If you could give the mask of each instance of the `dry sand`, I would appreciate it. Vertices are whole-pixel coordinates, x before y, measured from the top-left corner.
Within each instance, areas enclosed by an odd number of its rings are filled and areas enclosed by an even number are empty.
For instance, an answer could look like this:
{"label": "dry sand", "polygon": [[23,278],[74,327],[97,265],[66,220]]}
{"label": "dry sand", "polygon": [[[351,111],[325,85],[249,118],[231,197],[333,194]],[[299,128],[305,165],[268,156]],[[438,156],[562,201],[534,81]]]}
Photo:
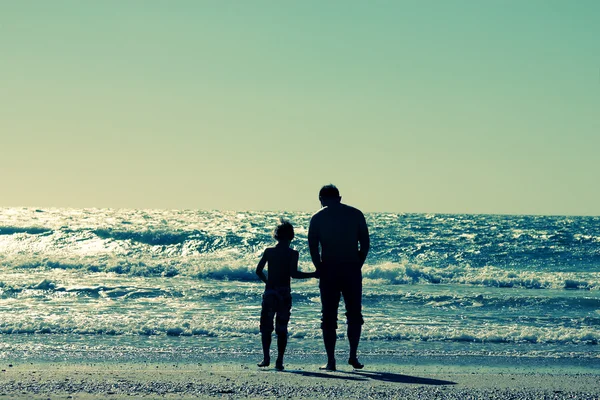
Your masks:
{"label": "dry sand", "polygon": [[474,367],[468,368],[413,367],[389,365],[380,365],[355,372],[349,365],[338,365],[338,372],[321,372],[315,364],[289,365],[282,373],[270,368],[262,370],[250,363],[226,362],[203,364],[160,364],[105,363],[94,364],[58,363],[24,363],[2,365],[0,375],[0,398],[49,399],[199,398],[254,399],[272,398],[311,399],[337,398],[344,399],[600,399],[600,373],[560,372],[502,372]]}

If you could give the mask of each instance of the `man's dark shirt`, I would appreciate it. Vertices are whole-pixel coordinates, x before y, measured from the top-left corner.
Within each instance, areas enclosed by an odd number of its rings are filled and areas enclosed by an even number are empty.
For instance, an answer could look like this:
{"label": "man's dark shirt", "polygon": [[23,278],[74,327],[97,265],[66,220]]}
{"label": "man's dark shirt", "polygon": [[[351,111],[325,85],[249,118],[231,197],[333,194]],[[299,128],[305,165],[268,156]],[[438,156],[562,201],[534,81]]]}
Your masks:
{"label": "man's dark shirt", "polygon": [[[322,273],[327,269],[332,268],[336,269],[348,265],[356,265],[360,268],[364,262],[369,251],[370,243],[368,229],[363,213],[354,207],[339,203],[322,208],[312,216],[309,228],[308,239],[311,256],[318,271]],[[319,253],[319,244],[321,248]]]}

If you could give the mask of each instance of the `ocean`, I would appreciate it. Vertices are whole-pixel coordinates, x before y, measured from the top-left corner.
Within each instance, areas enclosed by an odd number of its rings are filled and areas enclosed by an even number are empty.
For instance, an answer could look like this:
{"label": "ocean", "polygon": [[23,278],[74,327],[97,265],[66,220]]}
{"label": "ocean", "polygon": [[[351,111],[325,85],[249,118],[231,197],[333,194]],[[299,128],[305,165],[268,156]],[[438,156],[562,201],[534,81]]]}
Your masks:
{"label": "ocean", "polygon": [[[296,236],[292,244],[300,253],[300,270],[313,271],[307,244],[307,228],[311,213],[234,211],[0,208],[0,360],[174,361],[189,362],[238,356],[260,359],[259,315],[263,285],[253,272],[264,248],[275,244],[270,233],[282,217],[294,223]],[[372,248],[363,270],[364,285],[363,308],[365,322],[359,353],[363,360],[415,360],[424,355],[442,360],[489,357],[511,362],[533,358],[591,368],[600,367],[600,217],[367,213]],[[317,279],[292,280],[293,306],[289,332],[288,358],[316,357],[325,360],[320,328],[320,303]],[[346,352],[343,303],[340,308],[338,352]]]}

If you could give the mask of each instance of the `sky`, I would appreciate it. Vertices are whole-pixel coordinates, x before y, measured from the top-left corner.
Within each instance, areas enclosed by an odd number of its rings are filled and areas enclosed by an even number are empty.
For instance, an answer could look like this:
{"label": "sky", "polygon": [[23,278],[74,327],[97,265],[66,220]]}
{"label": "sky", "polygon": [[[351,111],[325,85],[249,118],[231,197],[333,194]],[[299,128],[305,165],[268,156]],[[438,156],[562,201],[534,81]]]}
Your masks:
{"label": "sky", "polygon": [[244,1],[141,0],[65,1],[0,0],[0,207],[70,207],[312,211],[318,209],[318,190],[323,184],[336,183],[345,202],[368,212],[401,212],[600,215],[599,155],[600,137],[600,2],[593,0],[565,1],[544,0]]}

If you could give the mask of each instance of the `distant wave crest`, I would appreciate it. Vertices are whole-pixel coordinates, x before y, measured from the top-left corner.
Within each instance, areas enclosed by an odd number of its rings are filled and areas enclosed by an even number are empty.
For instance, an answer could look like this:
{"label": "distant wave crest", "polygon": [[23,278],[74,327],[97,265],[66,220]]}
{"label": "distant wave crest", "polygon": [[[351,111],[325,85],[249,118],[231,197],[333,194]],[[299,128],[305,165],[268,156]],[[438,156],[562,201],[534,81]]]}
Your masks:
{"label": "distant wave crest", "polygon": [[34,227],[36,226],[28,227],[6,226],[0,226],[0,235],[28,234],[31,235],[47,234],[52,232],[52,230],[47,228],[41,227]]}
{"label": "distant wave crest", "polygon": [[20,286],[9,286],[0,281],[0,298],[10,296],[18,295],[21,297],[38,296],[34,291],[40,291],[45,292],[47,297],[57,293],[62,293],[77,296],[102,297],[115,299],[116,298],[127,299],[144,298],[167,297],[181,297],[183,294],[177,291],[158,288],[130,286],[111,286],[107,285],[85,286],[76,286],[66,287],[56,283],[48,279],[44,279],[35,284]]}
{"label": "distant wave crest", "polygon": [[109,229],[97,229],[93,231],[97,236],[103,239],[126,240],[155,246],[156,245],[169,245],[180,244],[191,238],[205,238],[206,235],[202,232],[198,231],[190,232],[182,232],[163,230],[128,231]]}

